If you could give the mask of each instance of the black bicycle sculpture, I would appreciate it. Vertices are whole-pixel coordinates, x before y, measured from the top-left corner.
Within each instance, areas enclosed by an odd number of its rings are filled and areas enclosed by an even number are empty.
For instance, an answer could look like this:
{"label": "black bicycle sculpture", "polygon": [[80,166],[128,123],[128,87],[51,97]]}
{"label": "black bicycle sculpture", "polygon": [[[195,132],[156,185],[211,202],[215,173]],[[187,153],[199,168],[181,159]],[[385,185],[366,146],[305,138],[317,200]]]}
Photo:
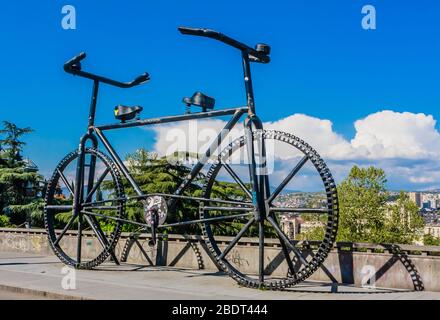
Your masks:
{"label": "black bicycle sculpture", "polygon": [[[155,118],[138,119],[141,107],[119,106],[115,108],[115,117],[122,122],[106,125],[94,125],[99,83],[103,83],[122,88],[129,88],[146,82],[150,79],[147,72],[129,83],[123,83],[82,71],[80,61],[86,57],[84,52],[64,64],[65,72],[93,80],[94,84],[86,133],[81,137],[78,149],[68,154],[57,166],[50,180],[46,194],[44,219],[51,247],[62,262],[75,267],[89,269],[97,266],[109,258],[118,263],[115,248],[124,224],[131,224],[152,232],[150,245],[155,245],[158,232],[188,225],[199,225],[213,261],[241,285],[258,288],[278,289],[287,287],[303,281],[319,268],[332,248],[338,226],[338,202],[336,186],[328,167],[315,150],[302,140],[289,133],[263,129],[263,124],[256,114],[250,66],[250,62],[269,63],[270,46],[258,43],[255,49],[213,30],[180,27],[179,31],[183,34],[214,38],[241,51],[247,106],[213,111],[215,100],[199,92],[184,100],[187,107],[196,106],[202,108],[199,112]],[[110,130],[216,117],[232,116],[201,158],[183,178],[175,193],[148,193],[142,190],[103,132]],[[320,197],[319,205],[302,202],[286,205],[276,199],[291,181],[307,165],[308,173],[315,172],[322,190],[314,195]],[[310,242],[300,236],[301,232],[293,236],[286,234],[279,220],[287,214],[293,217],[318,217],[314,220],[321,229],[321,238],[310,256]],[[276,162],[277,150],[268,150],[275,145],[280,146],[283,156],[291,166],[274,189],[268,181],[279,173],[268,168],[269,161]],[[184,202],[197,203],[195,219],[177,219],[173,212]],[[254,244],[251,248],[256,255],[245,264],[241,263],[235,250],[243,239]],[[244,134],[220,151],[220,146],[244,114]],[[139,222],[126,217],[126,206],[136,202],[144,214],[144,221]],[[102,251],[91,253],[83,245],[91,236],[102,245]],[[187,192],[196,179],[201,191],[200,197]],[[218,184],[224,182],[233,193],[218,192]],[[268,265],[275,254],[277,258],[277,273]],[[124,191],[124,183],[132,188],[136,194],[126,195]],[[233,230],[234,234],[225,241],[225,230]],[[98,149],[98,142],[102,143],[108,155]],[[70,194],[66,197],[60,192],[63,188]],[[203,186],[199,184],[202,175]]]}

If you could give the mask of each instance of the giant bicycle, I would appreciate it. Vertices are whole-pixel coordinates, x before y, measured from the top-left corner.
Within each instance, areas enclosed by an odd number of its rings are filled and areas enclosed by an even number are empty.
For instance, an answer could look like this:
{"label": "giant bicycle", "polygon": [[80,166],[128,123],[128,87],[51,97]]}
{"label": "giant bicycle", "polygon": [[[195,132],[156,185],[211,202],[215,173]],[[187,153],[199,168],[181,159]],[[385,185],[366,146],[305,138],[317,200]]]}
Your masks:
{"label": "giant bicycle", "polygon": [[[140,119],[141,106],[120,106],[115,107],[115,116],[118,122],[101,125],[94,124],[99,86],[105,84],[122,88],[129,88],[148,82],[150,76],[146,72],[131,82],[121,82],[83,71],[81,62],[86,56],[84,52],[64,64],[67,73],[93,80],[93,89],[87,127],[77,149],[68,154],[56,167],[48,184],[45,200],[44,218],[50,244],[54,252],[62,262],[77,268],[92,269],[107,260],[119,263],[115,248],[124,225],[132,225],[149,232],[151,246],[156,245],[158,235],[196,226],[201,231],[209,254],[218,267],[242,285],[257,288],[280,289],[299,283],[308,277],[319,268],[332,248],[336,236],[338,223],[338,200],[335,182],[325,162],[311,146],[292,134],[275,130],[265,130],[256,112],[250,65],[254,63],[270,63],[270,46],[260,43],[253,48],[214,30],[179,27],[182,34],[215,39],[239,50],[243,69],[246,106],[214,110],[215,100],[199,91],[184,100],[187,110],[184,114],[163,117]],[[192,120],[227,116],[229,120],[197,162],[182,173],[176,188],[171,192],[161,193],[142,190],[141,185],[109,141],[106,132],[127,128],[160,125]],[[318,180],[319,191],[301,193],[289,186],[297,180],[307,185],[313,174]],[[232,129],[240,122],[243,134],[224,146]],[[137,206],[144,220],[127,217],[128,206]],[[90,239],[99,242],[99,250],[90,252],[86,244]],[[244,247],[250,256],[240,254],[238,248]],[[283,170],[277,171],[274,164],[281,164]],[[303,235],[314,234],[310,240]],[[191,107],[201,109],[191,113]],[[307,224],[310,230],[303,230]]]}

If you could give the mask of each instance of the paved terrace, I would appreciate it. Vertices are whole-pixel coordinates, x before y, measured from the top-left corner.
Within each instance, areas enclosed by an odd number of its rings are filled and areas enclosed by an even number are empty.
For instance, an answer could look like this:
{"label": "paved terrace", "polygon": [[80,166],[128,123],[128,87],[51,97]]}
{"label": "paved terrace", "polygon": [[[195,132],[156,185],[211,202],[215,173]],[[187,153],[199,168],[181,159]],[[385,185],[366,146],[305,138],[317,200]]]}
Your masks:
{"label": "paved terrace", "polygon": [[372,300],[395,299],[440,299],[440,292],[398,290],[394,289],[371,289],[320,282],[307,282],[285,291],[266,291],[244,288],[239,286],[229,277],[217,272],[163,266],[159,267],[149,267],[133,264],[123,264],[119,267],[112,264],[104,264],[99,269],[91,271],[81,270],[76,271],[76,290],[63,290],[61,281],[66,274],[62,274],[63,265],[53,256],[46,256],[27,253],[3,252],[0,256],[0,290],[24,294],[28,297],[59,299],[127,299],[131,300],[148,299],[222,299],[229,300],[252,299],[288,299],[292,300],[315,299],[343,300],[350,299]]}
{"label": "paved terrace", "polygon": [[[401,245],[378,245],[362,243],[337,243],[322,266],[308,279],[317,283],[333,283],[344,284],[350,287],[361,288],[366,279],[378,287],[416,291],[427,291],[440,292],[440,247]],[[120,260],[135,266],[157,266],[161,268],[172,267],[184,270],[192,270],[208,274],[215,274],[218,270],[207,253],[207,246],[199,236],[168,235],[167,240],[159,239],[158,245],[153,248],[148,246],[149,234],[135,235],[123,233],[116,249],[116,254]],[[53,252],[48,243],[45,230],[39,229],[8,229],[0,228],[0,252],[14,252],[45,257],[53,256]],[[255,267],[259,264],[255,260],[258,255],[258,242],[253,238],[242,238],[234,250],[234,257],[242,268],[246,268],[249,273],[256,272]],[[274,245],[268,245],[265,250],[267,254],[269,271],[276,275],[285,275],[287,271],[287,265],[278,258],[282,255],[279,244],[276,240]],[[83,253],[89,257],[94,257],[103,249],[91,232],[85,232],[83,239]],[[69,232],[63,242],[70,254],[75,254],[77,242],[76,232]],[[224,247],[229,243],[231,237],[223,237],[219,246]],[[305,249],[305,254],[311,254]]]}

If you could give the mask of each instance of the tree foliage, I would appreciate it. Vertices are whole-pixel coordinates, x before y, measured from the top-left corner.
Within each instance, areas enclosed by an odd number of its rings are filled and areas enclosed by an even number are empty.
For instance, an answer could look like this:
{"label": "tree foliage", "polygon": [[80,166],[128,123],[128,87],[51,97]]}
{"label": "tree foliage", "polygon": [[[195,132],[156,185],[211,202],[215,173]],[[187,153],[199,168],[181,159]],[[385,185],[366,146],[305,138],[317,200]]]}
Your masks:
{"label": "tree foliage", "polygon": [[0,146],[6,146],[6,155],[5,159],[10,167],[13,167],[18,164],[22,159],[21,153],[23,147],[26,143],[20,140],[22,136],[33,131],[30,127],[22,128],[17,127],[15,124],[7,121],[3,121],[3,129],[0,130],[0,135],[4,135],[4,139],[0,139]]}
{"label": "tree foliage", "polygon": [[423,238],[423,241],[424,245],[439,246],[440,246],[440,238],[437,238],[430,234],[425,234]]}
{"label": "tree foliage", "polygon": [[33,215],[41,215],[41,211],[35,209],[41,202],[37,196],[39,183],[43,177],[34,170],[28,170],[27,164],[23,160],[21,152],[25,143],[20,140],[23,135],[33,131],[29,128],[20,128],[11,122],[3,121],[3,127],[0,131],[0,135],[2,135],[2,139],[0,139],[0,148],[1,152],[0,157],[0,213],[5,213],[10,219],[12,224],[21,224],[25,221],[29,221]]}
{"label": "tree foliage", "polygon": [[[183,182],[183,178],[189,174],[190,170],[181,160],[170,161],[170,158],[160,157],[155,153],[139,148],[136,152],[126,155],[126,165],[132,175],[144,193],[148,194],[157,193],[172,194],[177,188],[179,184]],[[167,218],[167,222],[174,222],[195,219],[197,211],[197,204],[186,201],[178,201],[175,211],[171,209]],[[143,205],[141,201],[132,200],[127,203],[126,210],[128,219],[140,222],[144,222],[143,215]],[[201,196],[201,181],[204,177],[200,174],[187,189],[185,195]],[[128,180],[124,179],[124,187],[126,195],[137,195]],[[194,226],[187,226],[184,228],[174,228],[171,232],[187,233],[194,232]],[[125,224],[123,230],[126,231],[132,231],[139,228],[133,225]],[[103,184],[103,190],[108,191],[112,189],[112,185],[108,182]]]}
{"label": "tree foliage", "polygon": [[411,243],[418,238],[420,230],[423,226],[423,219],[419,216],[417,207],[408,197],[405,193],[401,192],[395,203],[387,203],[390,194],[386,191],[385,185],[387,181],[385,173],[382,169],[373,167],[363,168],[354,166],[351,170],[347,178],[339,185],[338,189],[340,208],[340,220],[337,241],[383,243]]}
{"label": "tree foliage", "polygon": [[388,211],[386,215],[386,228],[384,234],[383,242],[391,243],[408,244],[420,238],[424,225],[424,220],[419,214],[419,207],[411,200],[410,200],[408,195],[403,192],[400,192],[399,196],[394,204],[390,204],[388,207]]}
{"label": "tree foliage", "polygon": [[[144,193],[149,194],[154,193],[173,194],[177,188],[183,181],[192,168],[185,163],[188,158],[197,158],[197,155],[185,153],[176,153],[170,156],[164,157],[159,157],[156,153],[148,151],[144,149],[139,149],[135,152],[127,155],[126,160],[127,167],[138,184]],[[167,223],[180,222],[185,221],[194,220],[199,218],[199,201],[180,200],[175,203],[175,208],[168,210]],[[212,191],[211,198],[227,199],[232,200],[245,198],[245,194],[236,183],[232,183],[216,181],[213,186]],[[184,193],[185,196],[201,197],[203,185],[206,181],[206,176],[200,172],[186,189]],[[144,222],[143,215],[143,204],[139,201],[134,200],[127,203],[126,210],[128,219],[140,222]],[[231,221],[217,226],[213,226],[215,234],[226,235],[236,235],[238,231],[242,228],[244,222],[236,221]],[[169,228],[164,232],[173,233],[188,234],[201,233],[197,224],[188,225]],[[136,194],[129,182],[124,179],[124,188],[127,195],[136,195]],[[138,229],[138,227],[126,224],[123,231],[130,231]],[[112,187],[107,183],[103,183],[103,189],[108,191]],[[250,233],[257,233],[257,230],[250,229]]]}

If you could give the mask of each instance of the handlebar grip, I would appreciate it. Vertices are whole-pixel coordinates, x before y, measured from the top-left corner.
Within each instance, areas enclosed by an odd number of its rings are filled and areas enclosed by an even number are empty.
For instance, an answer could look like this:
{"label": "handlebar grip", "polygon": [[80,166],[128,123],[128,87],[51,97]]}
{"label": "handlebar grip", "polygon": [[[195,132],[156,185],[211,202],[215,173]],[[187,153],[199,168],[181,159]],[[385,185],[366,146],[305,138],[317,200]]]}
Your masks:
{"label": "handlebar grip", "polygon": [[219,40],[221,34],[217,31],[209,29],[203,28],[198,28],[182,27],[178,27],[178,30],[183,34],[189,35],[202,36],[212,38]]}
{"label": "handlebar grip", "polygon": [[68,61],[64,64],[64,68],[66,71],[70,69],[73,65],[78,63],[87,57],[85,52],[81,52],[81,53]]}
{"label": "handlebar grip", "polygon": [[198,28],[180,27],[178,27],[178,29],[182,34],[199,35],[203,35],[204,33],[204,29]]}
{"label": "handlebar grip", "polygon": [[150,78],[150,77],[148,73],[145,73],[139,76],[134,80],[133,80],[132,84],[135,85],[137,85],[145,82],[151,79]]}

